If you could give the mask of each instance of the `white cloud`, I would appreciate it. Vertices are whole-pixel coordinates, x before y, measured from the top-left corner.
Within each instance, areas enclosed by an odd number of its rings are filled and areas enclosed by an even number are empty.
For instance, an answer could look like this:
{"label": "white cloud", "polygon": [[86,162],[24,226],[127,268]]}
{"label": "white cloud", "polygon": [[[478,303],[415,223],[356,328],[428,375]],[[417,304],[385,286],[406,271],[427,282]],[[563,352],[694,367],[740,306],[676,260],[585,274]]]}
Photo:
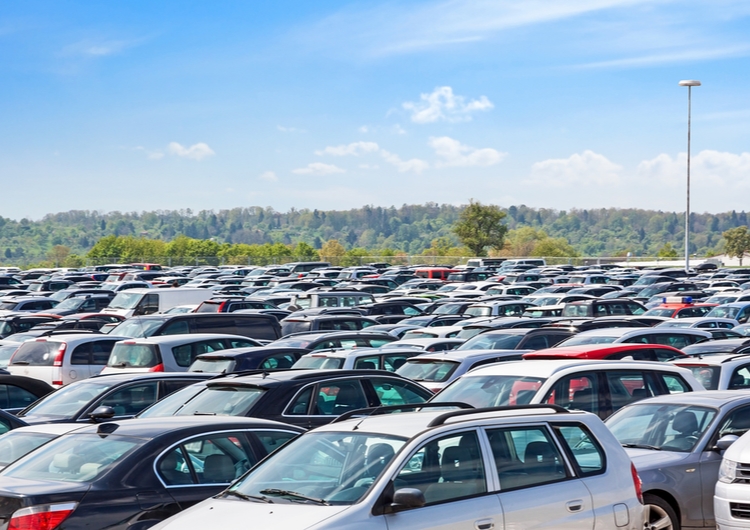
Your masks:
{"label": "white cloud", "polygon": [[199,161],[205,158],[215,155],[215,152],[206,144],[202,142],[193,145],[189,147],[185,147],[176,142],[171,142],[168,147],[169,152],[174,155]]}
{"label": "white cloud", "polygon": [[287,127],[279,125],[277,125],[277,130],[282,131],[280,132],[297,133],[303,133],[307,132],[306,130],[298,128],[292,127]]}
{"label": "white cloud", "polygon": [[385,150],[381,150],[380,153],[383,158],[389,163],[395,166],[399,172],[408,172],[412,171],[418,174],[429,168],[429,164],[423,160],[415,158],[408,160],[403,160],[397,155],[389,152]]}
{"label": "white cloud", "polygon": [[320,176],[341,173],[345,173],[345,170],[334,165],[315,162],[316,163],[311,163],[306,167],[293,170],[292,173],[303,175],[316,175]]}
{"label": "white cloud", "polygon": [[446,136],[442,137],[431,137],[429,143],[440,160],[435,167],[458,166],[489,166],[499,163],[508,153],[503,153],[491,148],[476,149],[462,144],[457,140]]}
{"label": "white cloud", "polygon": [[270,182],[276,182],[278,179],[277,175],[272,171],[267,171],[258,176],[261,179]]}
{"label": "white cloud", "polygon": [[364,125],[360,127],[359,126],[358,130],[360,133],[365,134],[369,132],[370,132],[370,128],[368,126]]}
{"label": "white cloud", "polygon": [[589,69],[644,67],[683,62],[690,62],[701,61],[731,57],[743,57],[750,54],[750,45],[741,45],[721,48],[707,49],[697,49],[682,51],[658,53],[635,57],[624,58],[606,61],[594,62],[577,66],[576,68]]}
{"label": "white cloud", "polygon": [[[709,150],[704,150],[691,157],[691,182],[699,186],[704,185],[715,187],[745,188],[750,186],[750,153],[746,152],[739,154]],[[687,158],[686,153],[680,153],[674,158],[667,154],[663,153],[652,159],[643,161],[637,166],[636,173],[637,177],[646,181],[657,181],[667,185],[674,186],[685,181],[687,172]]]}
{"label": "white cloud", "polygon": [[523,183],[547,186],[557,188],[566,188],[572,184],[601,185],[611,185],[619,183],[623,168],[619,165],[612,162],[602,155],[587,149],[580,154],[576,153],[565,159],[551,159],[533,164],[530,177]]}
{"label": "white cloud", "polygon": [[478,99],[466,102],[463,96],[454,95],[451,86],[435,87],[434,92],[427,94],[420,94],[420,102],[406,102],[402,104],[403,108],[411,112],[411,120],[416,123],[432,123],[443,120],[451,122],[471,120],[471,112],[486,111],[495,107],[486,96],[482,96]]}
{"label": "white cloud", "polygon": [[322,150],[315,151],[315,154],[319,156],[327,155],[340,156],[358,156],[362,154],[377,152],[379,148],[378,144],[373,142],[355,142],[347,145],[329,146]]}

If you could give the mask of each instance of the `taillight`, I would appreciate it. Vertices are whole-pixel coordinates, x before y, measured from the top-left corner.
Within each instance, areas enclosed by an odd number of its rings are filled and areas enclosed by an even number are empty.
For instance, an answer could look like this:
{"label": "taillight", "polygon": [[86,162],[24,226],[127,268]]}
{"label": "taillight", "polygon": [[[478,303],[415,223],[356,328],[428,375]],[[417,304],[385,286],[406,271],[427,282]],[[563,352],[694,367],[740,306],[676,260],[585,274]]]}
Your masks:
{"label": "taillight", "polygon": [[55,530],[76,508],[79,503],[71,502],[72,503],[51,504],[34,506],[21,509],[16,511],[11,517],[8,528],[10,530]]}
{"label": "taillight", "polygon": [[57,367],[61,367],[63,364],[63,360],[67,345],[65,342],[61,343],[54,359],[53,366]]}
{"label": "taillight", "polygon": [[221,313],[226,305],[227,301],[220,303],[218,307],[217,312]]}
{"label": "taillight", "polygon": [[643,504],[644,502],[642,491],[642,482],[635,467],[631,461],[631,473],[635,489],[636,495],[640,503]]}
{"label": "taillight", "polygon": [[150,368],[148,371],[151,372],[164,372],[164,367],[163,363],[160,363],[155,366]]}

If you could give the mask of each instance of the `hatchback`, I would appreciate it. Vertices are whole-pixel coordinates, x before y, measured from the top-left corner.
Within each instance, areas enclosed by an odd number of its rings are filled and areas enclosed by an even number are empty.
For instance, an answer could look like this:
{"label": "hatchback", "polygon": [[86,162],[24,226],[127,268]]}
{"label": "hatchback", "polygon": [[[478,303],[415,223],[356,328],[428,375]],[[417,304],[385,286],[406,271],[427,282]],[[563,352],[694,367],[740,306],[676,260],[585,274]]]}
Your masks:
{"label": "hatchback", "polygon": [[254,370],[282,370],[291,368],[296,361],[310,350],[299,348],[292,348],[263,346],[264,347],[234,348],[198,355],[191,365],[188,371],[193,372],[218,373],[230,373]]}
{"label": "hatchback", "polygon": [[151,420],[128,420],[84,427],[58,437],[3,469],[0,490],[0,516],[11,529],[78,529],[89,528],[117,530],[146,529],[181,510],[222,491],[234,480],[277,448],[301,433],[302,429],[289,425],[255,419],[216,417],[188,418],[182,417]]}
{"label": "hatchback", "polygon": [[540,409],[498,410],[427,411],[359,417],[321,427],[290,442],[217,497],[208,500],[157,526],[158,530],[196,530],[236,526],[238,521],[251,521],[256,528],[282,528],[286,530],[361,528],[380,530],[539,528],[569,529],[620,528],[624,530],[642,530],[644,522],[638,475],[621,447],[596,416],[581,412],[571,413],[553,406]]}

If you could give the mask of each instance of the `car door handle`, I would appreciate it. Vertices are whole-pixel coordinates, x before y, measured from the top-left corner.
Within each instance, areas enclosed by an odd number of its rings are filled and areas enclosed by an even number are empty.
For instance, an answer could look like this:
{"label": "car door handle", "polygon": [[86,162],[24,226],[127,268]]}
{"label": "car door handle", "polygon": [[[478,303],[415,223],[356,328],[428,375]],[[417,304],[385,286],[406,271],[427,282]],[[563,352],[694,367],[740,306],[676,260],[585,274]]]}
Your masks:
{"label": "car door handle", "polygon": [[566,503],[566,507],[569,512],[577,512],[581,510],[583,506],[583,501],[579,499],[580,500],[576,500],[570,501]]}
{"label": "car door handle", "polygon": [[477,530],[490,530],[494,528],[494,521],[491,519],[482,519],[484,520],[479,520],[475,521],[474,525]]}

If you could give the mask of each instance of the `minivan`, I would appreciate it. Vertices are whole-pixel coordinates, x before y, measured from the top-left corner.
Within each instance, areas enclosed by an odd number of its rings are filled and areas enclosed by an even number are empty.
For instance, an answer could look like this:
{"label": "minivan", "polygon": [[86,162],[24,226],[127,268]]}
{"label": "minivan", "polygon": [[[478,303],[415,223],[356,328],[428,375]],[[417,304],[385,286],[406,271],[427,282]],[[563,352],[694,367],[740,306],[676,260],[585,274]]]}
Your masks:
{"label": "minivan", "polygon": [[112,329],[110,333],[132,338],[191,333],[223,333],[242,336],[261,340],[272,341],[281,337],[281,329],[277,318],[273,315],[258,313],[234,313],[175,314],[163,315],[151,315],[140,317],[132,317]]}
{"label": "minivan", "polygon": [[101,313],[116,314],[126,317],[145,315],[162,312],[179,305],[194,304],[199,304],[213,296],[211,290],[199,288],[183,288],[149,289],[130,289],[118,293],[110,303]]}
{"label": "minivan", "polygon": [[371,294],[358,291],[338,291],[332,290],[312,293],[308,292],[301,293],[292,296],[289,309],[306,309],[318,307],[350,307],[374,303],[374,298]]}

